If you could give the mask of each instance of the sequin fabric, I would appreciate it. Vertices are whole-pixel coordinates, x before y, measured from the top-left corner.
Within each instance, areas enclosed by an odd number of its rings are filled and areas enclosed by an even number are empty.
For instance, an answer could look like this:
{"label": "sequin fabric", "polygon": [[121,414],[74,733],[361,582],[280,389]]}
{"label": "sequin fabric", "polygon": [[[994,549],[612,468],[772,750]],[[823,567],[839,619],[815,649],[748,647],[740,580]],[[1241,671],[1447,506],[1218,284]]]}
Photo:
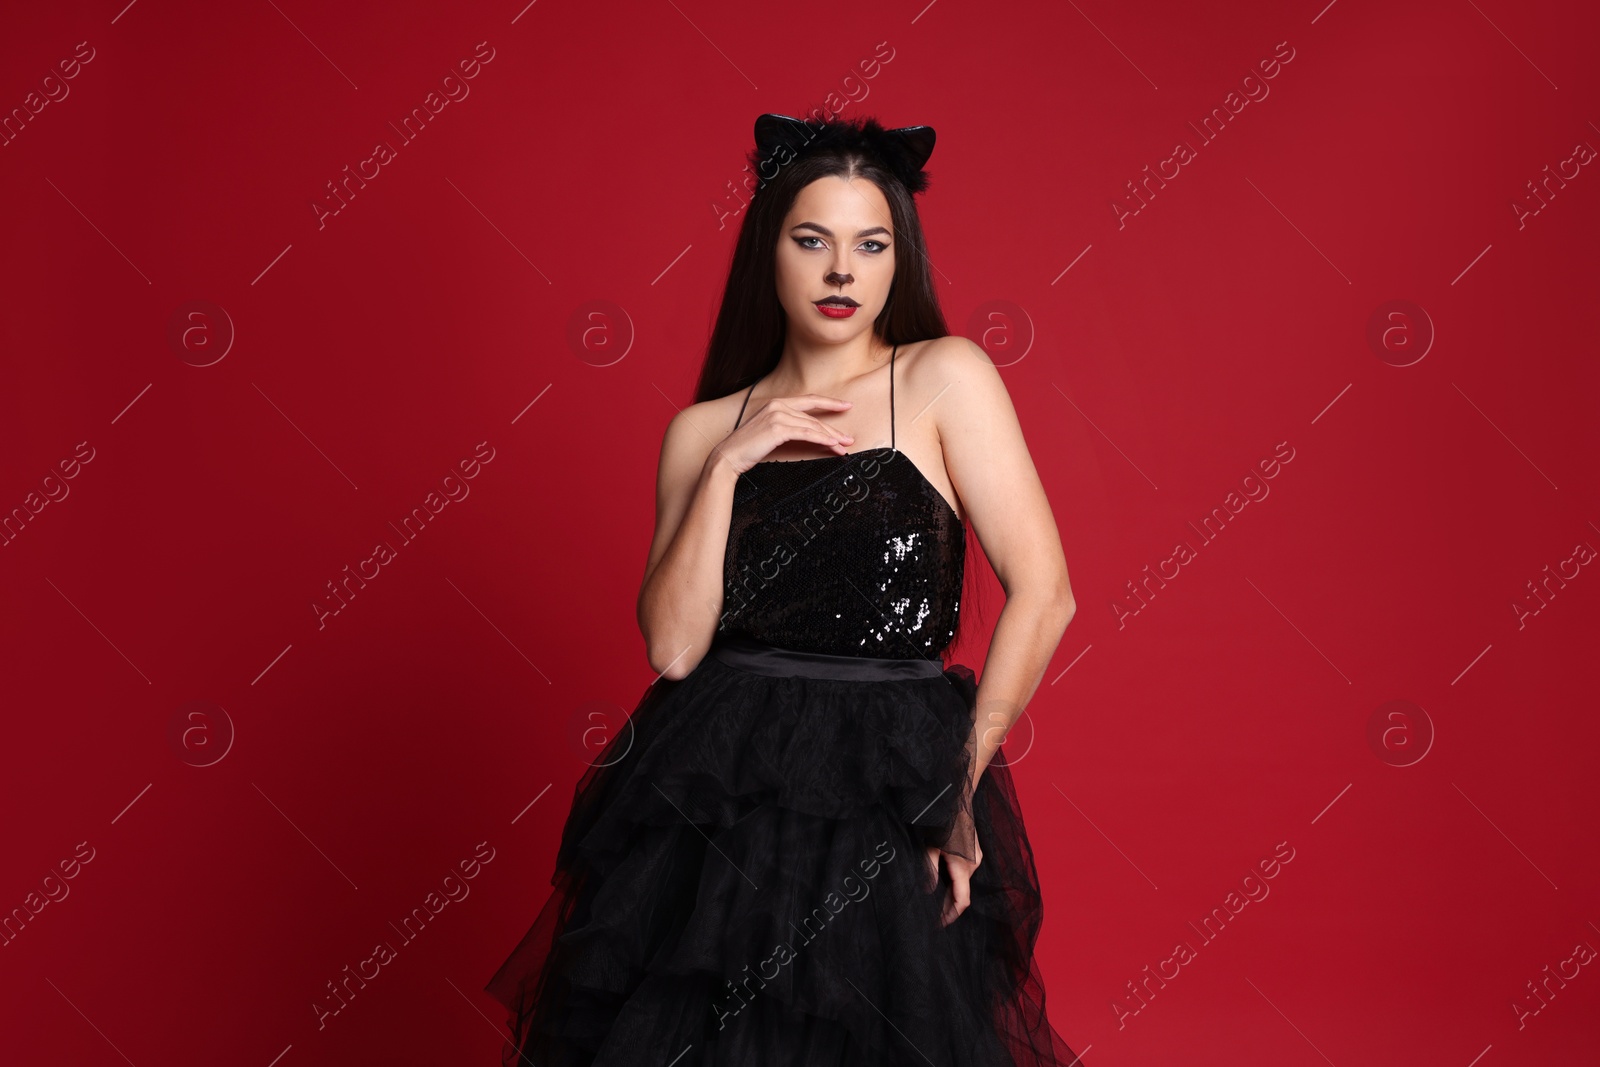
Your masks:
{"label": "sequin fabric", "polygon": [[724,604],[718,632],[741,633],[787,649],[843,655],[898,658],[939,656],[950,644],[957,628],[965,558],[965,529],[949,504],[906,455],[892,445],[843,455],[758,463],[743,475],[736,486],[724,565]]}

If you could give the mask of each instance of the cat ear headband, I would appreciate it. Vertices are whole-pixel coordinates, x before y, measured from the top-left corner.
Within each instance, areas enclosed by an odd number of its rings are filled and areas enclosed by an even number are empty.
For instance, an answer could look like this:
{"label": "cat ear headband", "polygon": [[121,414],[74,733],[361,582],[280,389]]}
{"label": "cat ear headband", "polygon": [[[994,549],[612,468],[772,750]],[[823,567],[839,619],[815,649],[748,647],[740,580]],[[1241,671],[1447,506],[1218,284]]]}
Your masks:
{"label": "cat ear headband", "polygon": [[756,172],[765,181],[776,175],[778,167],[808,152],[828,146],[860,150],[884,163],[913,194],[924,192],[928,184],[928,176],[922,169],[933,152],[936,136],[932,126],[920,125],[886,129],[872,118],[821,123],[810,123],[790,116],[768,113],[756,118],[754,130],[757,148],[751,160]]}

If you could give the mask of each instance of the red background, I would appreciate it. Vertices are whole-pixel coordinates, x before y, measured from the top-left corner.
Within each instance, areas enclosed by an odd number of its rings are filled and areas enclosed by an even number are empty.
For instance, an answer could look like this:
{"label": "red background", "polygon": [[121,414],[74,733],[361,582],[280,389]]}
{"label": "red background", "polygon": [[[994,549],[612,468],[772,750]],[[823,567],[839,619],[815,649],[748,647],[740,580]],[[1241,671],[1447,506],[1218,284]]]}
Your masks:
{"label": "red background", "polygon": [[[1593,693],[1600,578],[1568,558],[1596,547],[1596,168],[1561,162],[1598,144],[1594,6],[1573,3],[867,4],[806,14],[723,2],[181,5],[114,1],[8,9],[0,50],[0,110],[63,91],[0,146],[5,204],[1,512],[14,517],[0,550],[7,688],[1,1033],[6,1063],[498,1064],[502,1010],[480,989],[543,903],[593,701],[621,716],[652,681],[633,609],[651,531],[656,451],[670,415],[689,402],[739,220],[741,171],[756,114],[824,105],[939,130],[923,212],[948,322],[996,354],[1055,509],[1080,609],[1010,745],[1047,905],[1039,951],[1053,1023],[1090,1064],[1566,1064],[1590,1061],[1600,1029],[1600,976],[1585,966],[1520,1025],[1514,1004],[1581,945],[1598,946]],[[493,56],[412,143],[390,129],[482,43]],[[314,1004],[382,939],[399,955],[320,1029]],[[383,539],[398,555],[321,627],[313,605]],[[958,659],[979,669],[1002,594],[984,566]],[[329,218],[311,207],[382,138],[396,157]],[[1196,554],[1132,616],[1113,606],[1182,539]],[[1127,185],[1182,139],[1196,155],[1137,211]],[[404,544],[389,526],[447,484],[469,488]],[[1127,987],[1182,941],[1196,955],[1140,1006]],[[1208,943],[1190,926],[1252,886],[1267,888]],[[1187,526],[1261,488],[1210,544]],[[410,942],[394,927],[450,888],[460,893]],[[1211,143],[1189,125],[1262,87]],[[1568,167],[1537,214],[1517,215],[1546,168]],[[94,52],[70,80],[46,80],[83,40]],[[493,453],[469,481],[444,482],[483,441]],[[1247,878],[1283,841],[1294,857],[1263,883]],[[1369,326],[1396,299],[1410,304],[1377,346]],[[1294,454],[1268,481],[1248,477],[1283,441]],[[1262,60],[1293,50],[1272,78],[1246,82]]]}

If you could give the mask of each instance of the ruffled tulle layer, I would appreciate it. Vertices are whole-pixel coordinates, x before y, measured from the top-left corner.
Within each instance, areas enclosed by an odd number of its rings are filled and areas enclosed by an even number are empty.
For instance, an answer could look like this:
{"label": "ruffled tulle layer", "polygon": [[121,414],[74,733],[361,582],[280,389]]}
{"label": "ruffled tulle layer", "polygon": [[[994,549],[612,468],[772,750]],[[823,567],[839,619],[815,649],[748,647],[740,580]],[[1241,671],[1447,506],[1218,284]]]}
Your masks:
{"label": "ruffled tulle layer", "polygon": [[[1033,951],[1043,913],[1033,859],[1002,748],[967,797],[975,677],[959,663],[930,679],[869,681],[766,676],[708,659],[681,682],[659,681],[647,691],[630,720],[578,783],[557,858],[552,893],[528,932],[485,988],[510,1011],[503,1065],[690,1065],[997,1067],[1076,1064],[1076,1057],[1049,1024]],[[936,882],[926,846],[951,842],[967,813],[982,850],[967,909],[947,927],[939,922],[949,880],[941,864]]]}

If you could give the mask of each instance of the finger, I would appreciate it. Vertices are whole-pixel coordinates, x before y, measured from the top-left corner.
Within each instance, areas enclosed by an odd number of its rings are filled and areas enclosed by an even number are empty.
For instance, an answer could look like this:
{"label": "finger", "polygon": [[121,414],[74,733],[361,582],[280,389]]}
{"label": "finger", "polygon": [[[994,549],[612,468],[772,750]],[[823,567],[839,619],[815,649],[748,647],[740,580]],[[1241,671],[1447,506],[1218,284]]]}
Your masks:
{"label": "finger", "polygon": [[814,441],[831,447],[842,448],[853,443],[853,436],[834,429],[818,422],[814,427],[808,427],[804,432],[805,439]]}
{"label": "finger", "polygon": [[783,428],[784,438],[771,447],[775,448],[785,443],[798,441],[811,442],[839,453],[847,452],[849,446],[854,440],[847,435],[841,435],[818,424]]}
{"label": "finger", "polygon": [[796,415],[773,419],[774,424],[786,440],[804,440],[830,446],[842,441],[853,441],[853,436],[834,428],[811,416],[800,416]]}
{"label": "finger", "polygon": [[970,885],[967,871],[952,869],[951,874],[951,891],[955,906],[956,915],[962,913],[970,903]]}
{"label": "finger", "polygon": [[804,394],[792,397],[779,398],[785,403],[801,411],[807,411],[822,409],[841,411],[853,406],[853,402],[820,394]]}

